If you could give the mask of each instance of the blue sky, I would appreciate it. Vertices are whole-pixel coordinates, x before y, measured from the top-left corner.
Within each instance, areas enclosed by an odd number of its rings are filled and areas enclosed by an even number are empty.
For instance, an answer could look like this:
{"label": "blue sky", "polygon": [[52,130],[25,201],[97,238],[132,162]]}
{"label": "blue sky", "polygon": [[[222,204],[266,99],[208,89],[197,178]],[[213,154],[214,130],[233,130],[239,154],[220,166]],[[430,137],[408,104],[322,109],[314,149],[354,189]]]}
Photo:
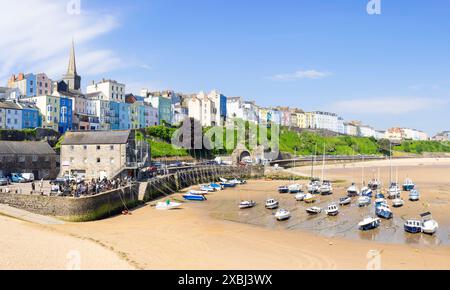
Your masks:
{"label": "blue sky", "polygon": [[[143,0],[127,1],[81,0],[81,15],[64,15],[55,20],[45,20],[37,14],[46,12],[48,5],[56,5],[54,0],[32,0],[40,3],[41,10],[30,9],[21,21],[27,23],[36,18],[36,26],[53,27],[46,37],[53,43],[44,42],[40,47],[49,47],[53,52],[43,55],[35,51],[33,59],[26,53],[19,55],[16,48],[8,54],[0,55],[0,78],[5,79],[9,74],[19,71],[42,70],[57,79],[65,70],[70,39],[73,35],[77,44],[77,60],[84,83],[104,77],[124,82],[135,92],[144,87],[190,92],[218,89],[228,96],[241,96],[265,106],[287,105],[309,110],[325,110],[337,112],[348,120],[359,119],[379,129],[394,126],[414,127],[432,134],[442,130],[450,130],[450,39],[450,2],[446,0],[382,0],[382,15],[368,15],[366,11],[367,0],[278,0]],[[13,37],[32,28],[25,27],[10,34],[10,47],[26,44]],[[6,0],[0,0],[2,7],[8,6],[10,10],[19,9]],[[36,34],[30,33],[27,39],[37,45]],[[10,54],[16,61],[6,62]],[[62,6],[53,7],[55,11],[66,8]],[[55,41],[55,34],[61,35]]]}

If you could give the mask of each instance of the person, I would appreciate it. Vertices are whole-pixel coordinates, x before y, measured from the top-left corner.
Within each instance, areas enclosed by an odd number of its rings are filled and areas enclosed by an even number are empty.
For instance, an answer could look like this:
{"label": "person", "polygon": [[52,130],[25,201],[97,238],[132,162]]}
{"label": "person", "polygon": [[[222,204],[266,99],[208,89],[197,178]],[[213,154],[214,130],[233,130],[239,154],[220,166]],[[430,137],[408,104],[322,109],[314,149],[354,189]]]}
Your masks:
{"label": "person", "polygon": [[36,187],[34,181],[31,183],[32,191],[33,192],[35,192]]}

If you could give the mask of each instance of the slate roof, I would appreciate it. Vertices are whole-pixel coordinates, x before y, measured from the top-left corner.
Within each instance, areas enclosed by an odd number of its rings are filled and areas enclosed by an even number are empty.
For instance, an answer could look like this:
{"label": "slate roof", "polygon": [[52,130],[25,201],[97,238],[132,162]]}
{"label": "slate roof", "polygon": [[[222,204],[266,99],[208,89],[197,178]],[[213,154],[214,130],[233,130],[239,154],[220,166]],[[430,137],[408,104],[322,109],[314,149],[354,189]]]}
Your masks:
{"label": "slate roof", "polygon": [[0,141],[0,155],[3,154],[12,155],[10,154],[25,155],[55,155],[56,153],[50,146],[47,142],[29,141],[17,142],[19,141]]}
{"label": "slate roof", "polygon": [[13,102],[7,101],[3,101],[5,102],[0,102],[0,108],[5,109],[10,109],[19,110],[21,109],[20,106]]}
{"label": "slate roof", "polygon": [[61,145],[85,145],[100,144],[98,145],[107,144],[126,144],[129,138],[131,131],[127,130],[125,131],[98,131],[76,132],[67,132],[64,136],[64,140]]}

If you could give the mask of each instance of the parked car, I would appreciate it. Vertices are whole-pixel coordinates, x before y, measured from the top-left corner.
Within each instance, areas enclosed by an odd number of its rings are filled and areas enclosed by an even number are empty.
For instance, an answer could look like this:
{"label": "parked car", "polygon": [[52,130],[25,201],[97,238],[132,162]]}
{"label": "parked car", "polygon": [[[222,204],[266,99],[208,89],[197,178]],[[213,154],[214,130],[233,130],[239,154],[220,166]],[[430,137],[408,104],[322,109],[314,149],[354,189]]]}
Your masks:
{"label": "parked car", "polygon": [[26,182],[25,178],[23,178],[21,174],[17,173],[11,173],[10,178],[11,182],[16,183],[22,183]]}
{"label": "parked car", "polygon": [[33,173],[22,173],[21,176],[22,177],[25,179],[25,182],[33,182],[35,179],[35,177]]}
{"label": "parked car", "polygon": [[9,184],[10,183],[8,178],[2,175],[0,175],[0,186],[4,186]]}

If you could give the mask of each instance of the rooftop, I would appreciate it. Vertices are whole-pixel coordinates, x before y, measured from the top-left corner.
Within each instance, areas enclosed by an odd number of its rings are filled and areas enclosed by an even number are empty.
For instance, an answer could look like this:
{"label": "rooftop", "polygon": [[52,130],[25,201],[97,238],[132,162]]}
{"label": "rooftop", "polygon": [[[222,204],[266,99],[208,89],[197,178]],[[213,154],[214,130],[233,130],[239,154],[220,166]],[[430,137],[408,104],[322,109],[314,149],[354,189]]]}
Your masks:
{"label": "rooftop", "polygon": [[23,141],[25,142],[9,141],[0,141],[0,154],[6,154],[8,155],[12,154],[25,155],[41,155],[56,154],[54,150],[50,146],[47,142]]}
{"label": "rooftop", "polygon": [[126,144],[129,138],[131,131],[127,130],[125,131],[97,131],[75,132],[67,132],[64,136],[64,140],[61,145],[78,145],[101,144]]}

